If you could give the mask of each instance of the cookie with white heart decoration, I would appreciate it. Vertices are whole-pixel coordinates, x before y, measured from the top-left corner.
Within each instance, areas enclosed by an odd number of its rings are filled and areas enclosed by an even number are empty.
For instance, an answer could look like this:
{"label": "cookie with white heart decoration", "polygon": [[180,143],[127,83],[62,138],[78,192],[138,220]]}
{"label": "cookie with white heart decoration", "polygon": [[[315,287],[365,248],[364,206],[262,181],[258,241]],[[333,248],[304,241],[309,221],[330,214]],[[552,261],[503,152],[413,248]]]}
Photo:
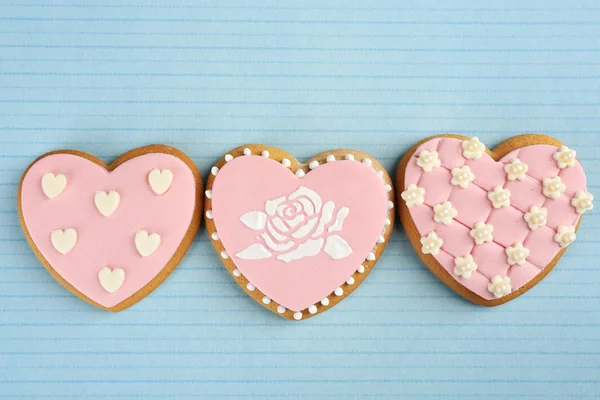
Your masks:
{"label": "cookie with white heart decoration", "polygon": [[224,265],[247,294],[259,303],[278,315],[293,320],[303,320],[329,309],[351,293],[367,276],[384,250],[393,226],[394,198],[391,179],[381,164],[367,154],[350,150],[335,150],[320,154],[303,164],[281,149],[259,145],[247,145],[231,150],[213,167],[207,183],[205,213],[208,234]]}
{"label": "cookie with white heart decoration", "polygon": [[108,165],[90,154],[68,150],[48,153],[35,160],[24,173],[19,187],[18,202],[19,213],[24,233],[34,252],[53,277],[80,298],[100,308],[111,311],[121,311],[138,302],[163,282],[178,264],[188,249],[198,228],[202,214],[202,181],[196,165],[182,151],[163,145],[151,145],[127,152]]}
{"label": "cookie with white heart decoration", "polygon": [[587,192],[585,172],[576,157],[576,153],[557,140],[544,135],[522,135],[511,138],[490,151],[478,139],[454,135],[441,135],[425,139],[411,148],[403,158],[398,169],[396,186],[399,193],[399,211],[402,222],[413,246],[421,258],[434,274],[462,296],[480,305],[493,306],[505,303],[521,295],[541,281],[555,266],[569,245],[574,242],[582,214],[593,207],[593,196]]}

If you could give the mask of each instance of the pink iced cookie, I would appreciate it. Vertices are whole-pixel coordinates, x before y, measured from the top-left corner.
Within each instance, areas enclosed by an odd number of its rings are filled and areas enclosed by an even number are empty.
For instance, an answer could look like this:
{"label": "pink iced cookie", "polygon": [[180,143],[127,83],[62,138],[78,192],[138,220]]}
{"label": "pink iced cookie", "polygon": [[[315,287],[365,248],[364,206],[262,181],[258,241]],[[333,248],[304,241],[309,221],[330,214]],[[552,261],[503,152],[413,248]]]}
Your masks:
{"label": "pink iced cookie", "polygon": [[230,151],[213,167],[208,180],[205,203],[205,214],[208,233],[223,263],[239,285],[255,300],[268,309],[286,318],[298,320],[305,319],[330,308],[353,291],[366,277],[383,251],[393,226],[394,196],[390,178],[384,168],[374,159],[363,153],[349,150],[336,150],[318,155],[302,165],[290,154],[280,149],[257,145],[246,145]]}
{"label": "pink iced cookie", "polygon": [[161,145],[152,145],[127,152],[108,166],[94,156],[78,151],[59,151],[46,154],[34,161],[24,173],[19,188],[18,206],[23,230],[34,252],[54,278],[82,299],[100,308],[111,311],[121,311],[140,301],[165,280],[177,265],[188,249],[199,226],[202,207],[202,181],[197,167],[185,154],[176,149]]}
{"label": "pink iced cookie", "polygon": [[439,278],[464,297],[478,304],[489,306],[500,305],[521,295],[539,282],[551,271],[566,249],[575,239],[581,215],[593,207],[593,196],[587,192],[585,174],[573,151],[555,139],[542,135],[522,135],[509,139],[490,152],[477,138],[469,138],[453,135],[442,135],[423,140],[411,149],[401,161],[397,176],[401,219],[415,249],[427,265]]}

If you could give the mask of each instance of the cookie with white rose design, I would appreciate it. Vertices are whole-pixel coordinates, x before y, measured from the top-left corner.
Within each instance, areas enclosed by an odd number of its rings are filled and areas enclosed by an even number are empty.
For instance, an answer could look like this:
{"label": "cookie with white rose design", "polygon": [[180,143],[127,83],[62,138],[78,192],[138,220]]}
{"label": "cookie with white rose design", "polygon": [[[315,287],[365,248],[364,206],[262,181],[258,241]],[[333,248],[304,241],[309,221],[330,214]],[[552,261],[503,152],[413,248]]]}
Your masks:
{"label": "cookie with white rose design", "polygon": [[21,223],[25,235],[35,254],[55,279],[80,298],[104,310],[121,311],[140,301],[165,280],[182,259],[197,232],[202,214],[202,181],[199,171],[191,159],[177,149],[162,145],[151,145],[127,152],[108,165],[96,157],[79,151],[65,150],[47,153],[34,161],[26,170],[19,185],[18,206]]}
{"label": "cookie with white rose design", "polygon": [[232,150],[217,162],[208,178],[205,203],[205,215],[208,234],[224,265],[244,291],[260,304],[277,314],[289,319],[302,320],[329,309],[351,293],[368,275],[384,250],[393,226],[394,200],[392,181],[381,164],[367,154],[351,150],[335,150],[317,155],[304,164],[283,150],[261,145],[245,145]]}
{"label": "cookie with white rose design", "polygon": [[454,135],[439,135],[422,140],[410,149],[402,159],[397,173],[398,207],[402,222],[413,246],[421,258],[434,274],[462,296],[476,303],[487,306],[500,305],[521,295],[541,281],[555,266],[569,245],[574,242],[582,214],[593,208],[593,196],[587,191],[585,173],[574,152],[556,139],[543,135],[522,135],[514,137],[489,150],[478,139]]}

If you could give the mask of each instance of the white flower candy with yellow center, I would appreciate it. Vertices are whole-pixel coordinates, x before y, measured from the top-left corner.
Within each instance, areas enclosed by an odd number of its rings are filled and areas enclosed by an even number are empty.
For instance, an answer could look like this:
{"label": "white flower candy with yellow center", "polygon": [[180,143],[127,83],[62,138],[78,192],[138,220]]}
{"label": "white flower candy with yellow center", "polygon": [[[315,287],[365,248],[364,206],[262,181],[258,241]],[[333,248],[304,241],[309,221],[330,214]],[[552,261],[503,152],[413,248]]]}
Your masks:
{"label": "white flower candy with yellow center", "polygon": [[492,292],[496,298],[500,298],[512,292],[510,278],[506,276],[504,277],[497,275],[492,277],[491,281],[488,285],[488,291]]}
{"label": "white flower candy with yellow center", "polygon": [[512,181],[517,180],[522,181],[526,178],[526,174],[528,170],[528,165],[523,163],[517,158],[513,158],[510,163],[504,165],[504,170],[507,175],[507,180]]}
{"label": "white flower candy with yellow center", "polygon": [[424,201],[425,189],[419,187],[415,184],[410,184],[405,191],[401,192],[401,197],[409,208],[415,206],[422,205]]}
{"label": "white flower candy with yellow center", "polygon": [[494,239],[492,234],[494,227],[490,224],[486,224],[480,221],[475,226],[470,232],[470,236],[474,239],[476,244],[478,245],[482,244],[486,242],[490,242]]}
{"label": "white flower candy with yellow center", "polygon": [[510,265],[523,265],[526,261],[526,260],[530,253],[529,249],[525,248],[521,242],[517,242],[510,246],[505,249],[507,257],[507,263]]}
{"label": "white flower candy with yellow center", "polygon": [[457,214],[457,209],[453,208],[451,202],[447,201],[443,203],[435,205],[433,209],[434,211],[434,218],[435,222],[441,223],[445,225],[450,225],[453,219]]}
{"label": "white flower candy with yellow center", "polygon": [[475,179],[475,174],[471,170],[469,166],[464,166],[460,167],[456,167],[451,170],[452,174],[451,184],[455,186],[459,186],[462,188],[467,188],[470,183]]}
{"label": "white flower candy with yellow center", "polygon": [[557,199],[566,190],[566,186],[561,180],[560,176],[556,176],[551,178],[543,178],[543,194],[547,197],[553,199]]}
{"label": "white flower candy with yellow center", "polygon": [[577,214],[582,214],[588,211],[593,209],[593,195],[589,193],[582,190],[577,191],[575,197],[571,201],[571,205],[576,208]]}
{"label": "white flower candy with yellow center", "polygon": [[541,227],[546,225],[547,221],[547,213],[548,213],[546,208],[541,208],[537,206],[531,206],[528,212],[524,214],[524,218],[528,225],[531,230],[535,230]]}
{"label": "white flower candy with yellow center", "polygon": [[467,279],[471,277],[472,273],[478,268],[477,264],[475,263],[471,254],[469,254],[462,257],[458,257],[454,259],[455,264],[454,273],[455,275],[463,277]]}
{"label": "white flower candy with yellow center", "polygon": [[488,197],[491,201],[494,208],[500,208],[510,206],[510,198],[511,192],[507,189],[505,189],[501,186],[495,186],[493,191],[488,192]]}
{"label": "white flower candy with yellow center", "polygon": [[476,137],[472,137],[471,139],[462,141],[463,156],[468,159],[472,159],[476,160],[480,159],[485,151],[485,145]]}
{"label": "white flower candy with yellow center", "polygon": [[439,252],[443,244],[443,240],[437,236],[437,232],[433,231],[426,236],[421,238],[420,241],[422,245],[422,250],[421,248],[423,254],[428,254],[437,255]]}
{"label": "white flower candy with yellow center", "polygon": [[417,159],[417,165],[421,167],[425,172],[429,172],[436,168],[441,166],[441,160],[439,159],[438,152],[434,150],[435,151],[422,150]]}
{"label": "white flower candy with yellow center", "polygon": [[566,247],[575,241],[576,237],[575,230],[575,226],[568,226],[560,225],[557,230],[557,232],[554,236],[554,241],[558,243],[562,248]]}
{"label": "white flower candy with yellow center", "polygon": [[571,167],[575,165],[576,159],[576,152],[564,145],[559,148],[560,149],[553,154],[553,158],[557,163],[558,167],[562,169],[567,167]]}

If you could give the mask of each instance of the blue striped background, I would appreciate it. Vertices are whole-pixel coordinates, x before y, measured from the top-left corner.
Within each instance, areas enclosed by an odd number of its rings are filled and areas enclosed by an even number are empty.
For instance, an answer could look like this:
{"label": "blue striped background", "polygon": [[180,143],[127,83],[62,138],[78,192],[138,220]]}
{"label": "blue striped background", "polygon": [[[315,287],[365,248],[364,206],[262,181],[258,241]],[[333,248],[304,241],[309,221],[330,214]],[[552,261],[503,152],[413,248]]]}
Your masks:
{"label": "blue striped background", "polygon": [[134,147],[155,142],[169,143],[189,153],[204,173],[227,150],[242,143],[257,142],[284,147],[302,159],[330,148],[353,147],[373,154],[393,172],[403,152],[422,137],[443,132],[477,135],[491,147],[518,132],[545,132],[575,147],[588,175],[590,190],[597,195],[600,184],[600,40],[600,7],[596,0],[408,1],[308,0],[116,1],[0,0],[0,325],[0,399],[184,399],[257,398],[298,399],[362,398],[445,399],[591,399],[600,396],[600,329],[599,212],[586,213],[577,241],[545,282],[517,300],[494,310],[468,304],[436,280],[417,259],[403,233],[397,229],[382,260],[361,288],[333,310],[300,324],[282,320],[248,299],[226,273],[202,231],[176,273],[149,297],[125,313],[111,314],[96,310],[75,298],[52,279],[32,253],[22,235],[15,206],[17,182],[23,170],[39,153],[67,147],[92,152],[108,161]]}

